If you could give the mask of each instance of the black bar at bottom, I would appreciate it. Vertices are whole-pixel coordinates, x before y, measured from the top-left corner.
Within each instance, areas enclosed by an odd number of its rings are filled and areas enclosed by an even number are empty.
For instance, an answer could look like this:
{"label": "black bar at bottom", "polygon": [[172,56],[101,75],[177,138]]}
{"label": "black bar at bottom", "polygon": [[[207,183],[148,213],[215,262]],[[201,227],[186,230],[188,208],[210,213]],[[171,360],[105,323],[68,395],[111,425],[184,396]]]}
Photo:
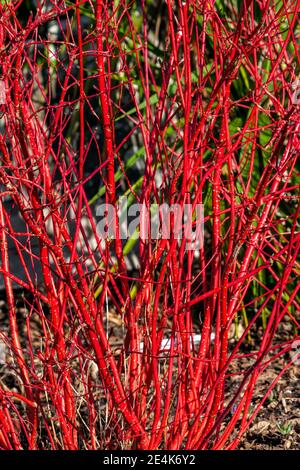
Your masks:
{"label": "black bar at bottom", "polygon": [[3,469],[5,464],[26,465],[38,464],[40,470],[44,470],[41,465],[54,465],[53,470],[58,466],[65,466],[75,464],[87,470],[87,465],[92,466],[92,469],[120,466],[127,469],[146,468],[150,468],[159,465],[167,465],[175,467],[181,465],[187,466],[191,468],[206,468],[206,466],[217,465],[221,468],[225,465],[230,465],[230,468],[241,468],[245,464],[249,465],[253,464],[270,465],[274,459],[276,465],[284,465],[284,469],[290,464],[298,464],[300,455],[299,451],[164,451],[159,451],[4,451],[0,452],[0,464]]}

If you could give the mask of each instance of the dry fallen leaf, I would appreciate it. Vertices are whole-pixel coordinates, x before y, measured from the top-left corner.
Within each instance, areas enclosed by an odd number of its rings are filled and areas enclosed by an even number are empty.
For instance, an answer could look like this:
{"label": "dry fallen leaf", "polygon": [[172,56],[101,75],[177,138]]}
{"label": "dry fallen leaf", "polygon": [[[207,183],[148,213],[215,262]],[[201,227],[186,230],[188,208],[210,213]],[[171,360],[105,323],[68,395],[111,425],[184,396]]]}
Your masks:
{"label": "dry fallen leaf", "polygon": [[251,431],[256,433],[261,434],[265,433],[265,432],[270,426],[270,425],[269,421],[263,420],[261,420],[253,426],[252,425]]}

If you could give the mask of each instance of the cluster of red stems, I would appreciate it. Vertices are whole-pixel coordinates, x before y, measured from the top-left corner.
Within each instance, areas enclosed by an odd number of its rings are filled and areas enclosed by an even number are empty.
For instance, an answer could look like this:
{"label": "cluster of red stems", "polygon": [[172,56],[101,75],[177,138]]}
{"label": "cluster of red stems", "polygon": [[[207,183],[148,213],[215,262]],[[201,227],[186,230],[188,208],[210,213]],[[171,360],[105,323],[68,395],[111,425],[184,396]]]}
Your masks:
{"label": "cluster of red stems", "polygon": [[[299,0],[245,0],[234,2],[207,0],[132,1],[128,0],[57,0],[32,2],[32,11],[26,11],[28,2],[9,0],[0,3],[1,124],[0,137],[0,272],[5,288],[9,327],[0,326],[2,347],[6,350],[6,364],[1,368],[0,397],[0,449],[235,449],[281,376],[293,364],[289,353],[293,339],[280,340],[280,326],[284,320],[299,329],[297,286],[299,237],[297,230],[298,205],[296,164],[300,146],[299,106],[293,95],[299,64]],[[92,204],[85,189],[93,176],[100,177],[103,199],[114,206],[124,188],[138,203],[204,204],[205,240],[199,251],[186,250],[186,240],[166,239],[144,241],[138,244],[139,274],[127,270],[125,250],[117,228],[116,239],[100,240]],[[138,186],[127,173],[123,149],[131,145],[134,135],[140,146],[144,169]],[[253,399],[258,378],[279,358],[285,358],[281,372],[269,385],[263,397]],[[18,313],[16,286],[22,289],[27,314]],[[11,207],[16,209],[25,227],[20,233],[13,224]],[[10,256],[12,246],[24,273],[16,274]],[[243,323],[243,330],[234,340],[229,340],[234,322]],[[244,96],[234,90],[243,81],[249,85]],[[257,337],[251,351],[245,347],[252,333]],[[280,208],[283,203],[293,207],[283,218]],[[123,138],[117,138],[116,124],[124,125]],[[118,325],[119,343],[115,345],[113,321]],[[157,6],[158,13],[155,25],[149,12]],[[232,124],[239,114],[246,116],[235,128]],[[92,158],[93,170],[87,175],[85,168]],[[96,126],[90,126],[85,116],[92,115]],[[168,337],[171,343],[164,351],[162,343]],[[264,328],[258,328],[267,309]],[[264,146],[260,135],[270,135]],[[195,333],[202,336],[199,343],[194,341]],[[89,234],[82,222],[88,220]]]}

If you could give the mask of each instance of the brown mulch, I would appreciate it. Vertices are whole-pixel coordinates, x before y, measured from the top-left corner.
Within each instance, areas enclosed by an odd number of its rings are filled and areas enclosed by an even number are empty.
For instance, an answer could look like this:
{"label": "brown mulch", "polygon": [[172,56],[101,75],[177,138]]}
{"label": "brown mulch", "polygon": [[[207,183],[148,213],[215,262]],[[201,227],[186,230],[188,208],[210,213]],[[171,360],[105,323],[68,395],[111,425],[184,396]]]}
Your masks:
{"label": "brown mulch", "polygon": [[[295,365],[288,370],[281,378],[262,408],[258,415],[244,436],[239,447],[240,450],[296,450],[300,449],[300,367]],[[280,360],[265,374],[261,376],[257,384],[254,401],[259,401],[264,395],[270,382],[280,371],[281,367]]]}

